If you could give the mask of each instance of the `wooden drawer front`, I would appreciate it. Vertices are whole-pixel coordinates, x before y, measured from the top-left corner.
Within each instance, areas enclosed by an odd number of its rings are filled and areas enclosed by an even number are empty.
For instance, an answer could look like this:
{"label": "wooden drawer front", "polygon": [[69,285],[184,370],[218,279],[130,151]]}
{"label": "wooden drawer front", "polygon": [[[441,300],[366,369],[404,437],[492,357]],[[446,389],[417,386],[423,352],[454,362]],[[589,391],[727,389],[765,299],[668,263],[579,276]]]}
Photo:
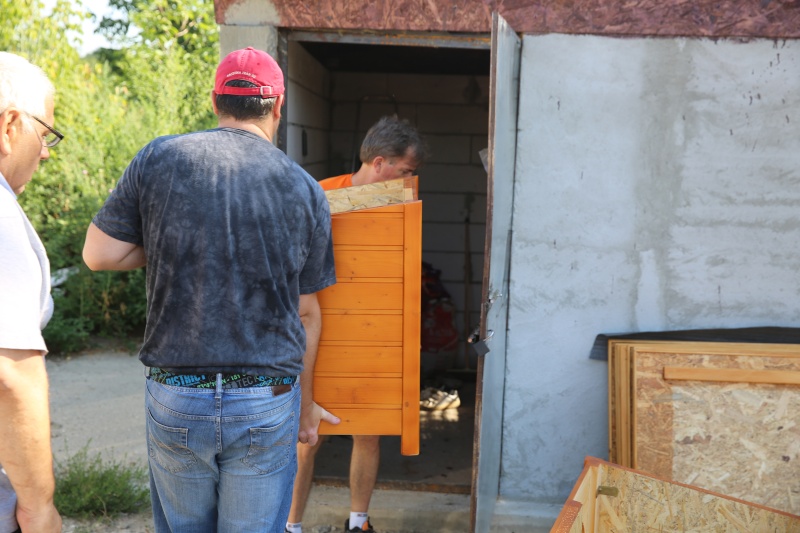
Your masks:
{"label": "wooden drawer front", "polygon": [[366,248],[357,248],[340,246],[335,248],[335,265],[338,282],[350,281],[356,278],[388,278],[403,279],[403,250],[378,250]]}
{"label": "wooden drawer front", "polygon": [[402,347],[368,346],[359,347],[349,346],[337,346],[321,344],[318,351],[318,356],[315,368],[315,376],[330,375],[345,375],[350,376],[357,375],[396,374],[391,377],[400,377],[402,370]]}
{"label": "wooden drawer front", "polygon": [[361,216],[357,213],[349,213],[342,215],[333,215],[332,220],[332,226],[334,246],[339,245],[378,245],[383,246],[404,244],[404,225],[402,215],[398,216],[387,215]]}
{"label": "wooden drawer front", "polygon": [[403,310],[403,288],[402,283],[338,283],[318,293],[320,307],[324,310]]}
{"label": "wooden drawer front", "polygon": [[402,378],[396,378],[329,377],[319,376],[314,379],[314,398],[316,402],[338,415],[338,409],[345,408],[373,407],[391,409],[398,409],[402,402]]}
{"label": "wooden drawer front", "polygon": [[402,435],[402,418],[400,409],[375,409],[371,410],[342,408],[336,410],[336,414],[341,420],[340,424],[334,426],[325,422],[320,423],[319,434],[382,435]]}
{"label": "wooden drawer front", "polygon": [[376,314],[331,314],[323,312],[321,338],[327,341],[353,341],[377,343],[395,342],[400,343],[403,339],[403,317],[399,314],[388,315]]}

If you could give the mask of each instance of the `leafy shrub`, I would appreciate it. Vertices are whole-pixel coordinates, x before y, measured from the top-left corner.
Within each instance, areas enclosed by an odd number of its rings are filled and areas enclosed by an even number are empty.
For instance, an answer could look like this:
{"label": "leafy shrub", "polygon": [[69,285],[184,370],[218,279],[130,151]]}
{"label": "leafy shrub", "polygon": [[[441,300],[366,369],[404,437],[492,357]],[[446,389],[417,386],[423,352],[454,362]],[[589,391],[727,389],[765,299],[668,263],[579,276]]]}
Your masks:
{"label": "leafy shrub", "polygon": [[55,506],[63,516],[79,518],[102,517],[112,517],[122,513],[131,513],[141,511],[149,505],[149,490],[146,485],[147,471],[144,467],[113,461],[103,461],[100,455],[89,457],[87,445],[63,464],[56,464],[56,489],[54,498]]}
{"label": "leafy shrub", "polygon": [[[80,3],[58,0],[51,14],[45,15],[41,0],[0,0],[3,23],[0,27],[0,49],[17,53],[43,68],[56,86],[55,127],[65,134],[65,141],[51,151],[50,159],[43,163],[19,201],[47,248],[52,270],[78,267],[78,272],[61,285],[56,296],[56,311],[43,335],[52,352],[73,352],[82,349],[91,335],[124,337],[142,329],[145,319],[144,271],[92,273],[83,265],[81,254],[87,227],[135,153],[153,137],[212,127],[215,123],[209,97],[218,55],[218,31],[213,15],[213,2],[206,0],[110,0],[123,18],[105,24],[107,34],[122,47],[118,50],[103,50],[82,59],[70,41],[69,30],[76,30],[88,14],[80,11]],[[141,30],[132,38],[126,34],[131,24]]]}

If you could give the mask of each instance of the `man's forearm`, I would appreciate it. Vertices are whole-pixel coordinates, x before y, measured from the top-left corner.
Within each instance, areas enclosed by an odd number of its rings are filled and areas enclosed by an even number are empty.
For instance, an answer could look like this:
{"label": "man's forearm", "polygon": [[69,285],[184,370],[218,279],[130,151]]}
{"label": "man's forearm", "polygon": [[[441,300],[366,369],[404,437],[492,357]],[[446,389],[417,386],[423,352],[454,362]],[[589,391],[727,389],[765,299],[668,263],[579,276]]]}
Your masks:
{"label": "man's forearm", "polygon": [[303,406],[309,406],[313,401],[313,380],[321,329],[321,314],[315,313],[300,317],[306,332],[306,351],[303,358],[303,370],[300,375],[300,382]]}
{"label": "man's forearm", "polygon": [[47,376],[43,356],[37,351],[8,350],[0,349],[0,436],[0,461],[8,476],[17,495],[18,507],[32,514],[52,505],[55,485],[50,436],[50,424]]}

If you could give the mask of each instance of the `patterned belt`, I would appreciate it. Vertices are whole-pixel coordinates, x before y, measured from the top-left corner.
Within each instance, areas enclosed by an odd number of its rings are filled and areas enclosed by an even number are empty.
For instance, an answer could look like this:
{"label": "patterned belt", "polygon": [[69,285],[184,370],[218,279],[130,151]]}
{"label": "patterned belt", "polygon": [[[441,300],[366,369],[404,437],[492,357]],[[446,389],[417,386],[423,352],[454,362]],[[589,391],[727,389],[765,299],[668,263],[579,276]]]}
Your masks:
{"label": "patterned belt", "polygon": [[[297,376],[278,377],[264,376],[256,376],[240,373],[228,374],[222,373],[222,389],[230,389],[260,387],[272,387],[274,397],[289,391],[297,380]],[[181,387],[211,389],[216,388],[217,378],[217,373],[195,374],[178,374],[156,367],[150,367],[148,378],[156,382],[168,385]]]}

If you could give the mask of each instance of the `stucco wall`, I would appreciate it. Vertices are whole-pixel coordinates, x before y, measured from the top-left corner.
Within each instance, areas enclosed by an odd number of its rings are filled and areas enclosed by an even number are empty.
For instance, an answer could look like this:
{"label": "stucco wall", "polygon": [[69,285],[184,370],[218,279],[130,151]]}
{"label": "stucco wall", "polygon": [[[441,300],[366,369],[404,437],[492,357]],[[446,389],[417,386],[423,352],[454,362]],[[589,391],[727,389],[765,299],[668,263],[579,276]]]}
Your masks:
{"label": "stucco wall", "polygon": [[527,35],[523,42],[511,283],[501,489],[504,501],[564,502],[587,454],[607,458],[607,364],[587,358],[597,333],[772,325],[796,327],[800,316],[800,86],[800,43],[753,40],[748,42],[672,39],[627,39],[589,36]]}

